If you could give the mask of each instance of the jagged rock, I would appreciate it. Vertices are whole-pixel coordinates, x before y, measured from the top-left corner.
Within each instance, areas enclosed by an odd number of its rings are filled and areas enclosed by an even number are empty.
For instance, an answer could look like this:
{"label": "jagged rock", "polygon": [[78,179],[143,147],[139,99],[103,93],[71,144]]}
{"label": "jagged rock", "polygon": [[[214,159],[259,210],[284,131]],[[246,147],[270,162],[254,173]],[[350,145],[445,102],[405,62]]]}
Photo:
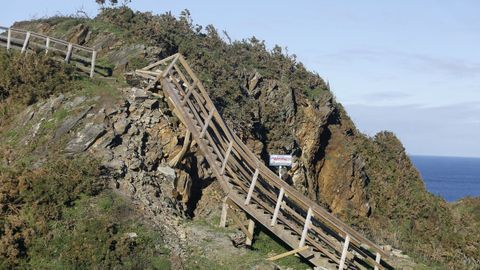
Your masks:
{"label": "jagged rock", "polygon": [[77,44],[82,45],[87,41],[87,39],[89,32],[89,27],[83,24],[80,24],[76,26],[69,32],[71,32],[70,36],[68,39],[69,42]]}
{"label": "jagged rock", "polygon": [[174,169],[168,166],[163,165],[159,165],[161,166],[158,166],[157,171],[163,175],[166,179],[172,182],[175,181],[176,177],[176,174]]}
{"label": "jagged rock", "polygon": [[63,135],[69,132],[79,121],[85,117],[90,110],[91,110],[92,106],[90,106],[85,110],[83,111],[79,114],[75,116],[68,117],[56,131],[53,139],[57,139]]}
{"label": "jagged rock", "polygon": [[253,96],[258,99],[258,95],[260,94],[260,92],[257,88],[258,83],[261,81],[262,77],[258,72],[255,72],[255,73],[248,83],[248,87],[249,95]]}
{"label": "jagged rock", "polygon": [[66,103],[64,107],[67,108],[74,108],[78,106],[82,103],[87,99],[85,96],[77,96],[71,101]]}
{"label": "jagged rock", "polygon": [[232,244],[236,247],[245,247],[246,245],[246,237],[244,233],[239,231],[240,232],[236,232],[230,235],[230,240],[231,238]]}
{"label": "jagged rock", "polygon": [[152,110],[157,109],[159,105],[159,101],[156,99],[147,99],[147,100],[142,103],[144,104],[142,104],[144,108]]}
{"label": "jagged rock", "polygon": [[68,143],[66,147],[66,151],[70,153],[76,153],[81,152],[86,150],[101,136],[106,133],[106,128],[104,124],[92,124],[90,123],[81,131],[77,133],[77,137]]}
{"label": "jagged rock", "polygon": [[130,126],[130,121],[124,118],[120,118],[114,125],[114,129],[116,134],[122,135],[127,131],[129,124]]}
{"label": "jagged rock", "polygon": [[142,102],[146,100],[149,96],[147,92],[145,90],[137,88],[132,88],[132,92],[131,97],[132,97],[134,101],[138,102],[140,101]]}
{"label": "jagged rock", "polygon": [[117,171],[123,171],[124,167],[125,169],[125,165],[124,161],[117,159],[112,159],[111,161],[104,164],[105,167],[110,168]]}
{"label": "jagged rock", "polygon": [[21,114],[20,119],[22,120],[20,120],[23,125],[25,125],[32,119],[35,114],[35,111],[32,106],[30,106]]}

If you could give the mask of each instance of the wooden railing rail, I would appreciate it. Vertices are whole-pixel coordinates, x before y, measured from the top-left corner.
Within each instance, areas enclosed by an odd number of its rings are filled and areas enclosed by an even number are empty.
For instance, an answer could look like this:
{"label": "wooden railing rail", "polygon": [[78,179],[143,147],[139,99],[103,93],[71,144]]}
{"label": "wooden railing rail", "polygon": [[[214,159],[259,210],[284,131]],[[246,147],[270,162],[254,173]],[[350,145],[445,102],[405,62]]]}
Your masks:
{"label": "wooden railing rail", "polygon": [[29,48],[39,50],[43,50],[47,53],[54,51],[63,54],[65,62],[74,61],[87,64],[89,65],[89,73],[90,77],[93,77],[95,72],[95,65],[97,53],[94,49],[65,41],[60,39],[37,33],[21,29],[11,28],[0,26],[0,31],[4,31],[0,35],[0,46],[4,46],[9,50],[12,48],[20,49],[22,53],[26,52]]}

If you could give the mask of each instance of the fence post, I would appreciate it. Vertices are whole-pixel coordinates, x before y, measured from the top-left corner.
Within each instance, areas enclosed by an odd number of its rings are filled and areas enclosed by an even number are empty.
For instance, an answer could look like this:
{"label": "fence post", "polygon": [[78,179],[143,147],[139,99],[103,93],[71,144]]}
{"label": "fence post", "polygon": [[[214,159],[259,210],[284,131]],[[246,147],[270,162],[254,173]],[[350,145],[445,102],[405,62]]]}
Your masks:
{"label": "fence post", "polygon": [[339,268],[337,269],[342,270],[344,269],[344,267],[346,258],[348,250],[350,240],[350,236],[347,234],[344,242],[343,249],[340,261]]}
{"label": "fence post", "polygon": [[67,64],[70,60],[70,59],[72,52],[73,45],[70,42],[68,45],[67,53],[65,58],[65,62],[67,62]]}
{"label": "fence post", "polygon": [[27,32],[26,35],[24,43],[22,48],[21,53],[24,53],[26,50],[28,46],[30,36],[30,32]]}
{"label": "fence post", "polygon": [[46,49],[45,54],[48,54],[49,47],[50,43],[50,39],[48,36],[46,39]]}
{"label": "fence post", "polygon": [[97,52],[95,51],[93,51],[92,54],[91,69],[90,74],[90,78],[93,78],[94,74],[95,64]]}
{"label": "fence post", "polygon": [[305,244],[305,243],[309,228],[310,228],[312,215],[312,210],[310,207],[307,212],[307,215],[302,233],[299,245],[299,248],[303,247]]}
{"label": "fence post", "polygon": [[11,30],[12,29],[8,28],[7,39],[7,50],[9,50],[11,45]]}
{"label": "fence post", "polygon": [[[380,264],[381,257],[380,253],[377,252],[376,255],[376,260],[375,258],[376,263]],[[374,267],[374,270],[379,270],[379,268],[376,264]]]}

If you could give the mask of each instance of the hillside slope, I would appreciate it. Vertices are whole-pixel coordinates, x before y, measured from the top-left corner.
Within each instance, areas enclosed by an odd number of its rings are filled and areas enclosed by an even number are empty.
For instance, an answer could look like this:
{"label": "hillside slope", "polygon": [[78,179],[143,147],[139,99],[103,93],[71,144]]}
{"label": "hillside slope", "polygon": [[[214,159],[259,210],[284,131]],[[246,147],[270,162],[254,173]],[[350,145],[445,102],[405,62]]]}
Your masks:
{"label": "hillside slope", "polygon": [[[409,159],[401,143],[392,133],[383,132],[370,139],[357,130],[342,106],[336,102],[328,86],[318,75],[308,71],[295,57],[284,53],[279,46],[268,52],[264,43],[254,38],[226,43],[212,26],[202,27],[194,25],[186,13],[178,19],[169,14],[157,16],[147,13],[136,13],[127,8],[106,9],[95,19],[57,17],[43,20],[17,23],[15,27],[33,30],[96,48],[99,52],[99,63],[107,73],[120,77],[127,71],[144,66],[155,60],[179,52],[185,55],[209,91],[217,107],[227,121],[252,150],[267,162],[268,153],[291,153],[294,157],[294,164],[283,179],[379,243],[399,248],[417,260],[440,269],[477,269],[480,265],[480,236],[475,226],[465,226],[465,220],[475,219],[475,201],[468,201],[468,207],[450,206],[443,200],[427,192],[421,178]],[[215,185],[198,184],[199,179],[208,179],[208,168],[204,168],[201,158],[194,154],[185,161],[182,180],[188,188],[176,191],[186,207],[178,206],[180,215],[206,217],[214,208],[207,194],[214,193]],[[176,138],[170,145],[161,145],[169,157],[180,150],[184,132],[174,116],[170,115],[164,124],[179,126],[168,134],[157,134],[161,141]],[[0,89],[15,88],[11,77],[4,76]],[[118,177],[135,179],[139,176],[134,170]],[[139,200],[150,200],[148,196],[155,196],[153,190],[151,195],[146,191]],[[139,86],[135,78],[129,78],[130,83]],[[131,118],[127,112],[127,121],[141,121]],[[152,151],[152,155],[159,155],[158,151]],[[114,153],[113,160],[119,159]]]}

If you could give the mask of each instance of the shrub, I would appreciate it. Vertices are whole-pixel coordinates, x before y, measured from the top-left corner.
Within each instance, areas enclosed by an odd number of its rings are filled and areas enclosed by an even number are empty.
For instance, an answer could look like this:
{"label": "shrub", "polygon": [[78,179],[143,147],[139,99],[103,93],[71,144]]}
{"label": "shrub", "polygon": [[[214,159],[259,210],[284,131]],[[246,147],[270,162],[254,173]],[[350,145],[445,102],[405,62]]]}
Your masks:
{"label": "shrub", "polygon": [[0,74],[0,101],[10,98],[16,99],[27,105],[33,104],[41,98],[46,98],[57,93],[70,91],[75,87],[72,81],[74,78],[74,67],[59,63],[52,58],[41,54],[37,54],[31,53],[23,54],[13,51],[11,52],[0,52],[0,68],[2,71]]}

